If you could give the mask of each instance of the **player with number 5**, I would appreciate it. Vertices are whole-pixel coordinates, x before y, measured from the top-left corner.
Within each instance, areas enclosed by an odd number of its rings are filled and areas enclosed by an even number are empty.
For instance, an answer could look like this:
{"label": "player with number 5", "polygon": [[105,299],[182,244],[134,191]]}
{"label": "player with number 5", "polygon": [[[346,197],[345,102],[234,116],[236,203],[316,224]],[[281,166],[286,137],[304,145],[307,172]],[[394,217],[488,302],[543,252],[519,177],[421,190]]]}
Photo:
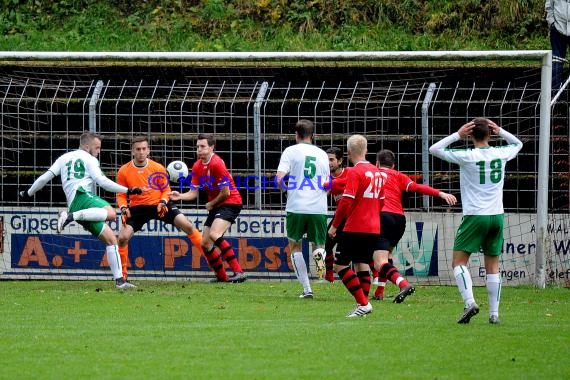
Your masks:
{"label": "player with number 5", "polygon": [[[443,160],[460,165],[460,188],[463,216],[455,237],[452,266],[456,282],[464,302],[464,311],[457,323],[464,324],[469,323],[470,319],[479,312],[479,307],[475,301],[472,288],[472,279],[467,266],[471,254],[481,250],[484,254],[484,262],[486,273],[486,283],[489,305],[489,324],[499,324],[499,306],[501,286],[501,279],[499,269],[499,258],[503,242],[504,211],[503,206],[503,190],[506,162],[516,157],[522,146],[522,142],[512,134],[499,127],[495,122],[485,118],[477,118],[465,124],[456,132],[431,146],[429,150],[433,155]],[[449,145],[466,137],[472,141],[474,148],[464,149],[447,149]],[[505,139],[508,144],[499,146],[489,146],[492,133]]]}
{"label": "player with number 5", "polygon": [[309,280],[307,266],[302,251],[302,243],[303,235],[307,234],[307,239],[315,245],[312,253],[318,278],[323,278],[326,271],[324,246],[326,241],[327,215],[327,194],[324,185],[325,181],[329,181],[330,171],[327,153],[312,143],[315,130],[313,122],[306,119],[299,119],[294,127],[296,144],[288,147],[282,153],[277,170],[276,181],[280,188],[287,191],[286,214],[286,232],[289,243],[292,264],[297,278],[303,287],[303,291],[298,298],[313,299],[313,292]]}

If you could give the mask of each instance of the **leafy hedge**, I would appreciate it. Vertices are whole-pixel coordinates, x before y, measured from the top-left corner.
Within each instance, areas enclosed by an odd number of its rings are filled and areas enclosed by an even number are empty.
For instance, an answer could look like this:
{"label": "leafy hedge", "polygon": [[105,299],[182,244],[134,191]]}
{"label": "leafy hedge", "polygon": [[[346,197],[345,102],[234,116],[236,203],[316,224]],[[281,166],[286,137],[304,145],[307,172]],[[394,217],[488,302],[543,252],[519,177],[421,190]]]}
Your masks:
{"label": "leafy hedge", "polygon": [[253,23],[267,29],[289,28],[304,33],[329,31],[349,25],[389,28],[398,28],[404,33],[417,36],[426,35],[445,35],[450,38],[465,37],[480,39],[492,39],[523,42],[528,38],[535,38],[546,33],[544,18],[544,2],[535,0],[329,0],[153,0],[1,0],[0,31],[4,34],[26,33],[31,29],[43,29],[58,24],[64,24],[68,18],[82,14],[88,8],[98,6],[108,10],[109,17],[121,17],[128,28],[135,29],[150,25],[159,28],[169,28],[172,23],[185,24],[194,33],[210,38],[234,31]]}

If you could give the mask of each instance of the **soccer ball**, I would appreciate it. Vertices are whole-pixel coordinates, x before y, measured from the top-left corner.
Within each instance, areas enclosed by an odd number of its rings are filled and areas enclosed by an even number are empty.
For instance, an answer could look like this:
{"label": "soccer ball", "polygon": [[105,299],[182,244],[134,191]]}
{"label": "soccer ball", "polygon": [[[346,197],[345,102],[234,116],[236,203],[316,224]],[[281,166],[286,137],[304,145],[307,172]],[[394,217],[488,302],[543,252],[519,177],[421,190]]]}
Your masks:
{"label": "soccer ball", "polygon": [[187,165],[182,161],[178,160],[176,161],[172,161],[167,167],[167,171],[171,181],[174,182],[178,182],[181,176],[182,177],[187,177],[189,173],[189,171]]}

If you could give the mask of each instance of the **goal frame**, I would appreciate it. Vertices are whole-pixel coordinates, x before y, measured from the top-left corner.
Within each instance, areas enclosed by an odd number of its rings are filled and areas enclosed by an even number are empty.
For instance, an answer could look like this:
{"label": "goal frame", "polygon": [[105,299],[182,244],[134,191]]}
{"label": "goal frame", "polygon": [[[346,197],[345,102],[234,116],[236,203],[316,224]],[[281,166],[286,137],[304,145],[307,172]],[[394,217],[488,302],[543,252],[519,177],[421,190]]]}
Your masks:
{"label": "goal frame", "polygon": [[287,62],[362,61],[449,61],[464,62],[472,59],[494,61],[523,60],[539,62],[541,66],[541,81],[538,172],[537,181],[537,222],[536,229],[537,241],[535,274],[536,284],[540,289],[546,286],[545,262],[547,243],[549,172],[551,103],[552,67],[552,50],[498,50],[496,51],[361,51],[339,52],[54,52],[6,51],[0,52],[0,63],[41,61],[48,62],[53,61],[80,62],[84,64],[107,62],[122,62],[131,65],[173,63],[185,64],[198,62],[230,62],[240,64],[259,62],[277,64]]}

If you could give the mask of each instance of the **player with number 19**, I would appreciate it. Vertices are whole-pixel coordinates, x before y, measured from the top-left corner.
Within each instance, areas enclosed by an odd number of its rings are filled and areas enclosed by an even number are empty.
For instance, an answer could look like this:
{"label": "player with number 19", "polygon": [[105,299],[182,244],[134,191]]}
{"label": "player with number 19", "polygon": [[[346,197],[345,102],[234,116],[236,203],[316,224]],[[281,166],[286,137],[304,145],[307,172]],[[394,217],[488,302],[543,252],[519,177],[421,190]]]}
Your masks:
{"label": "player with number 19", "polygon": [[[460,165],[460,188],[463,216],[455,238],[452,265],[456,282],[464,302],[464,311],[457,323],[468,324],[470,319],[479,312],[479,307],[475,301],[472,288],[472,279],[467,266],[471,254],[483,250],[486,275],[486,285],[489,303],[489,323],[494,324],[499,323],[499,306],[501,283],[499,268],[499,259],[503,243],[504,212],[503,205],[503,190],[506,163],[514,158],[522,148],[522,142],[512,134],[504,130],[491,120],[484,118],[477,118],[460,127],[458,131],[431,146],[430,153],[443,160]],[[447,149],[450,144],[465,138],[470,138],[475,148],[461,149]],[[499,146],[489,146],[491,132],[506,140],[507,144]]]}
{"label": "player with number 19", "polygon": [[97,157],[101,149],[101,137],[91,132],[84,132],[80,137],[80,145],[79,149],[66,153],[59,157],[46,172],[36,179],[30,188],[19,193],[21,199],[29,199],[57,175],[61,176],[62,186],[66,196],[69,212],[62,211],[58,219],[57,230],[59,234],[67,224],[76,221],[92,234],[105,243],[108,262],[111,269],[118,289],[124,289],[133,287],[133,285],[127,282],[122,275],[116,236],[112,230],[105,222],[115,220],[116,212],[110,204],[95,194],[95,183],[102,187],[107,191],[125,193],[129,195],[143,195],[143,190],[139,187],[128,188],[118,184],[107,178],[101,171]]}

